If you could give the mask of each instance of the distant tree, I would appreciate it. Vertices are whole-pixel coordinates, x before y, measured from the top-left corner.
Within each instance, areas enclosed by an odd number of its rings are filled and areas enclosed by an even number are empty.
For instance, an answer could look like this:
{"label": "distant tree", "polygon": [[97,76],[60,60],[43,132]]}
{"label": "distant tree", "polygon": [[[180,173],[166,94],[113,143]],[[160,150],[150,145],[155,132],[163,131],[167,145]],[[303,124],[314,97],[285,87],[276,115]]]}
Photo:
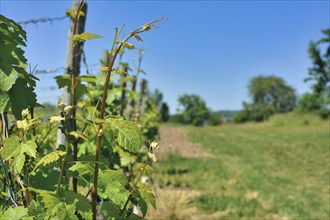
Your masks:
{"label": "distant tree", "polygon": [[310,111],[317,110],[321,109],[322,103],[320,97],[316,95],[318,94],[312,93],[305,93],[301,98],[300,96],[298,107],[299,105],[299,110],[305,112]]}
{"label": "distant tree", "polygon": [[240,113],[235,116],[234,121],[238,122],[253,121],[262,121],[267,119],[275,113],[281,113],[291,111],[295,108],[296,104],[296,97],[294,88],[290,87],[286,83],[282,78],[274,76],[258,76],[251,79],[248,86],[249,91],[249,95],[252,99],[252,103],[243,103],[243,109]]}
{"label": "distant tree", "polygon": [[208,119],[210,114],[208,108],[206,107],[206,103],[200,96],[192,94],[188,95],[189,94],[186,94],[179,97],[178,100],[180,108],[182,108],[182,113],[181,111],[183,123],[187,124],[191,124],[196,126],[200,126],[204,124]]}
{"label": "distant tree", "polygon": [[[310,42],[308,52],[310,57],[312,61],[312,67],[308,69],[309,77],[304,80],[307,81],[314,81],[314,84],[312,86],[313,92],[310,94],[306,94],[300,99],[299,104],[299,110],[306,111],[319,110],[321,116],[327,118],[330,114],[329,106],[330,104],[330,28],[322,31],[325,35],[325,37],[316,42]],[[323,55],[321,49],[325,49]]]}
{"label": "distant tree", "polygon": [[208,119],[208,124],[213,126],[220,125],[222,122],[221,116],[219,114],[215,113],[210,113],[209,120]]}
{"label": "distant tree", "polygon": [[[310,42],[308,52],[310,57],[312,61],[312,66],[313,67],[309,68],[308,73],[310,77],[306,78],[305,81],[313,80],[315,83],[312,87],[315,94],[320,97],[323,93],[327,93],[328,96],[330,96],[330,89],[329,91],[330,85],[330,29],[327,29],[322,31],[326,36],[317,42]],[[321,48],[319,47],[324,46],[322,45],[327,46],[323,55],[321,53]]]}
{"label": "distant tree", "polygon": [[169,108],[167,104],[168,103],[163,102],[160,109],[160,113],[161,121],[163,122],[167,122],[169,120],[170,116],[169,112]]}
{"label": "distant tree", "polygon": [[160,120],[164,122],[168,121],[170,116],[169,115],[169,107],[166,102],[163,101],[163,95],[161,91],[157,89],[154,91],[149,93],[149,95],[150,99],[154,102],[157,107],[158,110],[160,114]]}

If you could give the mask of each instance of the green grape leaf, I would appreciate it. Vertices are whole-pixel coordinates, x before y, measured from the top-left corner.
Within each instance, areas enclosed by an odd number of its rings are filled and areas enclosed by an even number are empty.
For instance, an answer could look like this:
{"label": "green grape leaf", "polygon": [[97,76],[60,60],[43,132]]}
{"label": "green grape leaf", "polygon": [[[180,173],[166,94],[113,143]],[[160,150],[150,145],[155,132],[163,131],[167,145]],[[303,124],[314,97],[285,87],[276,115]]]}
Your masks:
{"label": "green grape leaf", "polygon": [[78,162],[77,162],[68,169],[73,172],[74,172],[74,176],[75,176],[80,179],[84,181],[88,186],[90,182],[92,182],[91,180],[93,176],[94,172],[94,167],[86,163]]}
{"label": "green grape leaf", "polygon": [[135,168],[137,173],[143,172],[142,171],[144,168],[144,174],[148,176],[149,176],[153,175],[151,174],[154,173],[154,169],[150,166],[146,164],[141,163],[137,163],[134,167],[134,170]]}
{"label": "green grape leaf", "polygon": [[28,211],[29,215],[34,217],[34,219],[45,219],[45,211],[41,204],[38,202],[34,200],[33,199],[30,203],[30,205],[28,207]]}
{"label": "green grape leaf", "polygon": [[121,171],[115,170],[105,170],[102,172],[102,176],[105,178],[111,179],[112,180],[117,181],[123,186],[124,186],[128,183],[127,178]]}
{"label": "green grape leaf", "polygon": [[94,171],[94,167],[86,163],[78,162],[77,162],[69,168],[69,170],[74,171],[72,172],[77,171],[79,175],[93,175]]}
{"label": "green grape leaf", "polygon": [[121,207],[115,204],[110,200],[111,201],[105,201],[101,203],[101,213],[102,213],[109,218],[108,219],[124,220],[125,218],[122,216],[120,215]]}
{"label": "green grape leaf", "polygon": [[4,92],[0,91],[0,113],[6,112],[8,108],[10,103],[10,99],[7,93],[2,93]]}
{"label": "green grape leaf", "polygon": [[15,83],[9,91],[9,99],[10,97],[12,111],[16,119],[22,119],[21,112],[25,109],[29,107],[35,107],[37,104],[36,95],[33,88],[32,87],[28,87],[27,83],[24,79],[20,78],[17,78]]}
{"label": "green grape leaf", "polygon": [[106,99],[106,103],[109,105],[121,96],[122,90],[122,89],[118,87],[119,88],[112,88],[108,94]]}
{"label": "green grape leaf", "polygon": [[[71,76],[67,74],[66,75],[58,76],[55,77],[57,84],[59,88],[67,88],[68,93],[71,93]],[[77,100],[81,98],[86,92],[87,94],[87,86],[81,83],[81,81],[77,77],[75,90],[76,98]]]}
{"label": "green grape leaf", "polygon": [[53,167],[54,166],[40,166],[38,170],[36,171],[31,172],[29,180],[30,187],[46,190],[53,191],[56,189],[56,185],[58,184],[58,178],[60,174],[58,170],[54,170]]}
{"label": "green grape leaf", "polygon": [[58,196],[53,192],[45,190],[38,189],[30,187],[29,188],[30,190],[36,192],[38,197],[41,197],[41,200],[44,205],[44,206],[47,210],[47,214],[49,215],[50,214],[49,211],[53,210],[58,204],[62,203],[61,198]]}
{"label": "green grape leaf", "polygon": [[65,151],[61,151],[57,150],[55,151],[54,151],[44,156],[37,164],[33,170],[34,171],[42,164],[44,166],[50,163],[52,163],[58,160],[59,160],[60,157],[65,155],[66,153]]}
{"label": "green grape leaf", "polygon": [[90,40],[99,38],[103,38],[104,37],[91,33],[86,32],[79,34],[75,34],[73,37],[74,44],[80,43],[81,42],[85,42],[86,40]]}
{"label": "green grape leaf", "polygon": [[118,154],[120,158],[120,165],[124,167],[134,163],[137,159],[137,156],[133,155],[129,152],[126,151],[122,148],[117,145],[113,148],[113,152],[119,153]]}
{"label": "green grape leaf", "polygon": [[139,183],[138,185],[138,189],[143,200],[146,202],[150,204],[156,209],[156,199],[154,195],[150,186],[148,185],[143,184]]}
{"label": "green grape leaf", "polygon": [[133,213],[129,213],[131,214],[127,217],[127,220],[143,220],[144,218],[143,217],[145,217],[146,213],[142,213],[145,215],[142,217],[140,216]]}
{"label": "green grape leaf", "polygon": [[19,142],[19,138],[16,136],[12,136],[3,140],[3,148],[0,153],[4,160],[7,161],[11,161],[11,165],[15,168],[17,173],[20,173],[24,165],[25,159],[25,153],[29,154],[30,156],[32,155],[36,156],[36,145],[35,143],[31,145],[28,143],[24,143],[20,144]]}
{"label": "green grape leaf", "polygon": [[82,75],[77,77],[78,80],[82,82],[94,83],[96,82],[96,78],[95,76],[90,74],[85,74],[87,75]]}
{"label": "green grape leaf", "polygon": [[[0,67],[0,91],[8,92],[15,83],[16,79],[16,74],[10,74],[8,77],[2,69],[2,67]],[[2,64],[2,62],[0,59],[0,65],[3,66],[8,65],[6,64]],[[1,56],[0,54],[0,58],[1,60]]]}
{"label": "green grape leaf", "polygon": [[[13,33],[12,35],[13,39],[15,37],[22,41],[16,42],[16,43],[25,47],[23,39],[24,40],[26,41],[26,33],[22,27],[18,24],[12,20],[5,17],[6,16],[0,15],[0,24],[6,25],[5,26],[4,30],[9,31]],[[3,31],[2,29],[1,32]],[[17,40],[16,38],[15,40]],[[10,27],[12,28],[9,28]]]}
{"label": "green grape leaf", "polygon": [[37,150],[37,145],[34,139],[32,140],[28,140],[24,142],[21,143],[21,146],[26,154],[31,157],[36,158]]}
{"label": "green grape leaf", "polygon": [[39,80],[39,79],[33,75],[26,72],[25,67],[26,69],[25,65],[26,66],[25,64],[21,64],[21,66],[13,66],[14,72],[15,70],[15,75],[17,75],[26,81],[29,86],[31,87],[35,87],[36,85],[36,80],[40,81]]}
{"label": "green grape leaf", "polygon": [[138,202],[139,207],[143,215],[144,218],[145,216],[146,215],[148,210],[148,206],[146,202],[142,199],[141,198]]}
{"label": "green grape leaf", "polygon": [[108,198],[112,200],[113,202],[121,207],[123,207],[130,193],[129,192],[125,187],[125,186],[128,182],[127,183],[127,178],[122,172],[115,170],[107,170],[102,172],[101,172],[99,176],[99,183],[98,187],[99,189],[98,193],[100,197],[104,198]]}
{"label": "green grape leaf", "polygon": [[21,206],[16,206],[18,207],[11,208],[11,207],[4,211],[0,217],[0,219],[25,219],[30,216],[28,214],[28,209]]}
{"label": "green grape leaf", "polygon": [[80,194],[78,194],[72,191],[68,191],[65,193],[66,203],[67,204],[73,204],[75,208],[75,210],[77,210],[84,220],[85,219],[92,219],[93,214],[92,211],[92,207],[90,203],[86,197]]}
{"label": "green grape leaf", "polygon": [[[78,11],[74,10],[70,9],[72,10],[67,10],[66,13],[67,16],[72,18],[75,19],[76,17],[77,12]],[[78,18],[81,16],[85,16],[85,13],[83,11],[79,11]]]}
{"label": "green grape leaf", "polygon": [[54,192],[43,190],[32,188],[28,188],[38,193],[38,195],[37,196],[41,198],[41,201],[46,209],[46,212],[45,219],[52,219],[55,217],[56,219],[63,220],[70,219],[74,220],[78,219],[76,215],[75,214],[75,205],[73,204],[66,204],[58,194],[57,196]]}
{"label": "green grape leaf", "polygon": [[118,144],[126,150],[130,151],[131,152],[136,152],[138,151],[141,144],[142,135],[140,130],[134,122],[129,121],[116,118],[107,118],[104,125],[105,137],[109,140],[107,141],[111,142],[115,136],[117,139]]}

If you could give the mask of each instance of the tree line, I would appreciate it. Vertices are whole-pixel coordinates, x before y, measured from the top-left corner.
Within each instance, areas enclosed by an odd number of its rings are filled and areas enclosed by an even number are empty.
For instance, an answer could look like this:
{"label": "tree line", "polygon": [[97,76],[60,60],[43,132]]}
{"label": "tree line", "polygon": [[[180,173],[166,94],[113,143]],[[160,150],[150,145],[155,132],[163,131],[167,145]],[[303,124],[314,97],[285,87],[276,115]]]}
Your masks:
{"label": "tree line", "polygon": [[[304,94],[300,97],[298,97],[294,88],[286,83],[283,78],[273,75],[260,75],[253,78],[249,81],[248,88],[248,94],[252,102],[243,102],[243,109],[233,116],[233,121],[237,123],[252,121],[260,122],[266,120],[271,116],[277,113],[283,113],[295,110],[299,112],[315,112],[323,118],[328,118],[330,114],[330,29],[323,30],[324,37],[315,42],[313,41],[309,43],[308,52],[310,58],[312,62],[312,66],[308,70],[308,76],[304,81],[309,81],[313,82],[312,91]],[[171,121],[199,126],[207,124],[214,125],[220,124],[222,120],[219,114],[214,113],[206,107],[206,103],[201,97],[195,94],[184,94],[178,98],[179,107],[177,114],[171,116]]]}

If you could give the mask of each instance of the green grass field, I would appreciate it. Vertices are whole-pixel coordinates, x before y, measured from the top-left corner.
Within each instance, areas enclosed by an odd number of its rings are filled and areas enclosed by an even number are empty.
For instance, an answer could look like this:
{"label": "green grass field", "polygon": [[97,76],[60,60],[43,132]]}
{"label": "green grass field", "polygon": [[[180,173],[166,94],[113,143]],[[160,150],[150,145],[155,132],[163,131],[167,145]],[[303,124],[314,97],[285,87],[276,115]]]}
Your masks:
{"label": "green grass field", "polygon": [[200,144],[201,148],[212,155],[211,157],[198,157],[190,158],[181,156],[177,154],[170,154],[158,163],[158,169],[157,180],[160,187],[168,187],[183,188],[200,192],[187,201],[188,205],[197,207],[199,212],[203,213],[207,216],[212,216],[216,219],[237,219],[241,218],[258,219],[330,219],[329,193],[330,187],[329,121],[321,121],[318,117],[311,115],[297,115],[292,113],[285,115],[278,115],[263,123],[251,123],[239,125],[224,125],[216,127],[192,127],[188,126],[180,127],[187,135],[191,142]]}

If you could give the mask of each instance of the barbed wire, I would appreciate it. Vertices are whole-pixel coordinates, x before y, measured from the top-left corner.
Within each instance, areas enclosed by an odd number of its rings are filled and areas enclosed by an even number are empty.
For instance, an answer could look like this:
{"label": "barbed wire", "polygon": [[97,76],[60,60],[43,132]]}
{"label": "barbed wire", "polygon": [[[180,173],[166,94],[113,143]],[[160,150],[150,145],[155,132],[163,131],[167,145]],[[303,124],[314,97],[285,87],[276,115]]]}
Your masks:
{"label": "barbed wire", "polygon": [[38,23],[45,23],[49,22],[49,23],[53,24],[53,21],[60,21],[66,19],[64,18],[68,18],[67,16],[63,16],[61,17],[55,17],[51,18],[47,17],[44,17],[36,19],[31,19],[26,21],[22,21],[18,22],[18,24],[23,25],[25,27],[29,24],[35,24],[37,27]]}
{"label": "barbed wire", "polygon": [[[59,68],[51,69],[38,69],[34,71],[34,73],[35,75],[44,74],[62,73],[64,72],[66,68],[64,67],[57,67]],[[87,66],[87,64],[85,64],[85,67],[81,67],[82,69],[86,69],[87,72],[86,72],[88,75],[90,67],[95,67],[100,65],[101,64],[93,63],[95,64],[91,64]]]}

